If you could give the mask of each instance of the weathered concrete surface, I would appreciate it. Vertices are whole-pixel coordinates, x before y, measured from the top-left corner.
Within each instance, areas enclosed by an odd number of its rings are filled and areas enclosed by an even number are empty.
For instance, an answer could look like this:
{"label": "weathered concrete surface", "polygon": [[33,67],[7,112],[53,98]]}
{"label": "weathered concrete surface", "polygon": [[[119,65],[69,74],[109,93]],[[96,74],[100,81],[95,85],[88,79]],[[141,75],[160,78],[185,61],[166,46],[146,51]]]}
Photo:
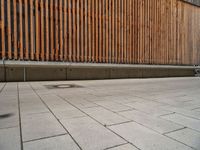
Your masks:
{"label": "weathered concrete surface", "polygon": [[[101,80],[95,81],[58,81],[44,82],[0,83],[0,150],[21,150],[22,145],[24,150],[56,149],[79,150],[77,149],[88,150],[104,150],[108,149],[113,150],[171,150],[196,150],[200,149],[200,91],[200,80],[197,76],[192,78],[168,78],[146,79]],[[50,85],[64,85],[72,84],[77,86],[73,88],[66,87],[56,88],[49,88]]]}
{"label": "weathered concrete surface", "polygon": [[108,79],[132,78],[144,78],[167,77],[178,77],[195,76],[195,70],[200,68],[197,66],[191,66],[159,65],[145,65],[133,64],[135,65],[127,64],[109,64],[87,63],[80,63],[58,62],[52,62],[18,61],[5,61],[4,63],[0,60],[0,81],[41,81],[64,80],[85,80]]}

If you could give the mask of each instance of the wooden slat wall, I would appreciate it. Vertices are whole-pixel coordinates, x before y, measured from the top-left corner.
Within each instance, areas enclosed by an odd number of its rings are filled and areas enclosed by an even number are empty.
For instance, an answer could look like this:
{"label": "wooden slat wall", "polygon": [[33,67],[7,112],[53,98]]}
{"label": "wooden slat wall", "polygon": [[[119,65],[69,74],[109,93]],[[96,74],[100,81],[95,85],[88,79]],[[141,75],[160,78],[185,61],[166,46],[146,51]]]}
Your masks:
{"label": "wooden slat wall", "polygon": [[200,64],[200,8],[184,2],[180,0],[1,0],[0,21],[0,59],[21,60],[54,61],[114,63],[137,64],[180,64],[191,65]]}

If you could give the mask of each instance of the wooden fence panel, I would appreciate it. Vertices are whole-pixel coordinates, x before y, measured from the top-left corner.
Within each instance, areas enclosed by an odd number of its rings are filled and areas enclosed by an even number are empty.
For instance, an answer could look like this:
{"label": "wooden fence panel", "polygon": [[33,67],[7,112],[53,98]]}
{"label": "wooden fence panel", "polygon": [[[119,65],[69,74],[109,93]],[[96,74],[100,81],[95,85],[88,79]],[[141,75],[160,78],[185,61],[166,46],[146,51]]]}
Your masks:
{"label": "wooden fence panel", "polygon": [[0,59],[21,60],[44,61],[88,62],[95,63],[115,63],[138,64],[159,64],[182,65],[195,65],[200,64],[200,7],[186,3],[180,0],[89,0],[1,0],[0,21],[0,45]]}

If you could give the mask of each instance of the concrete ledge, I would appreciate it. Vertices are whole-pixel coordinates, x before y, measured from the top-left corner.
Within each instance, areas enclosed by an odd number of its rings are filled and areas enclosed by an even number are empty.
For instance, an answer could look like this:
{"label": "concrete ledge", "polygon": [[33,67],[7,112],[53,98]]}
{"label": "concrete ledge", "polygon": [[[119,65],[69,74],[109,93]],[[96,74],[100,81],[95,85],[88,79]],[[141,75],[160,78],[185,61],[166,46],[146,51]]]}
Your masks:
{"label": "concrete ledge", "polygon": [[0,61],[0,81],[37,81],[60,80],[86,80],[107,79],[130,78],[142,78],[165,77],[176,77],[195,76],[195,70],[200,68],[200,67],[196,66],[181,66],[159,65],[143,65],[109,64],[102,64],[82,63],[78,63],[42,62],[8,61],[4,61],[6,62]]}
{"label": "concrete ledge", "polygon": [[114,68],[158,68],[162,69],[163,68],[167,69],[171,68],[178,69],[200,69],[200,66],[196,66],[176,65],[150,65],[132,64],[120,64],[102,63],[80,63],[62,62],[50,62],[32,61],[16,61],[4,60],[6,61],[0,60],[0,68],[1,66],[10,67],[33,67],[50,68],[70,68],[70,67],[77,68]]}

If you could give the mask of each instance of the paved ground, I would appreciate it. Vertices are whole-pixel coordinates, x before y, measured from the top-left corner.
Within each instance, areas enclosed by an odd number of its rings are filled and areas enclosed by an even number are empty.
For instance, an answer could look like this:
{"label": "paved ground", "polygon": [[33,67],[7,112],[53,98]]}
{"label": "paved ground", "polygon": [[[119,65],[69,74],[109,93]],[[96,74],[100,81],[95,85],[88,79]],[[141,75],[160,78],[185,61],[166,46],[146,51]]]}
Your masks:
{"label": "paved ground", "polygon": [[[200,78],[172,78],[168,79],[145,79],[141,80],[137,79],[117,80],[90,81],[42,82],[18,83],[0,83],[0,141],[0,150],[76,150],[80,149],[87,150],[101,150],[105,149],[114,150],[185,150],[200,149]],[[68,84],[72,84],[72,88],[67,87]]]}

